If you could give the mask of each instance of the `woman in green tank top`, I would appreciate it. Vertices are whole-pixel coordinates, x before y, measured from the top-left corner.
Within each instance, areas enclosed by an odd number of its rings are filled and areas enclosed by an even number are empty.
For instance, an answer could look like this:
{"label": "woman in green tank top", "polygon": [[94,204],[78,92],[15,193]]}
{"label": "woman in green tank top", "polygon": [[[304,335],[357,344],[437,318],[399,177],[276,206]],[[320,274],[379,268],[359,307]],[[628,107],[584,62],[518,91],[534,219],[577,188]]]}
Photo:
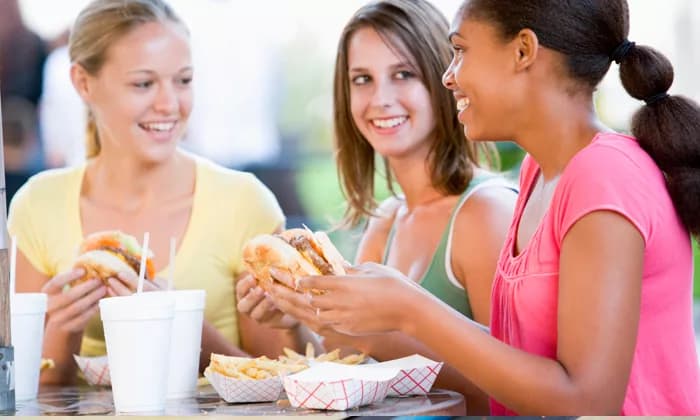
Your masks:
{"label": "woman in green tank top", "polygon": [[[497,258],[509,226],[516,197],[503,180],[479,166],[480,162],[489,161],[492,149],[468,142],[457,118],[456,101],[441,83],[442,72],[448,67],[452,56],[448,38],[448,23],[442,14],[426,0],[386,0],[368,4],[357,11],[342,32],[336,62],[334,88],[334,116],[338,169],[348,206],[345,219],[349,227],[369,220],[357,253],[356,262],[384,263],[401,271],[454,309],[484,325],[489,323],[491,285]],[[363,351],[381,361],[417,353],[432,356],[426,347],[399,334],[367,337],[350,337],[323,331],[326,348],[349,347]],[[472,388],[447,365],[438,379],[438,385],[465,393],[470,414],[487,413],[485,396]],[[382,158],[387,182],[391,188],[395,180],[402,191],[378,206],[374,197],[377,156]],[[422,308],[412,308],[418,317]],[[255,317],[255,312],[250,307],[248,313]],[[256,317],[261,320],[270,318],[266,315]]]}

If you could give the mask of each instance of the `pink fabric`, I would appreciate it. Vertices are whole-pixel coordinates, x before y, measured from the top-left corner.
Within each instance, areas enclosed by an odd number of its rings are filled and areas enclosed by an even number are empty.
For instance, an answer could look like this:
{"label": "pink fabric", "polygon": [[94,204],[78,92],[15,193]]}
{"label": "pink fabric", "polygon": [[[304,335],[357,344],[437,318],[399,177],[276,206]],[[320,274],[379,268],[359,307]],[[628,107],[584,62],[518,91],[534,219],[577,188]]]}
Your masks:
{"label": "pink fabric", "polygon": [[[602,210],[615,211],[630,220],[642,234],[646,244],[642,286],[641,312],[638,336],[631,373],[621,415],[700,415],[700,377],[693,330],[692,309],[692,254],[689,235],[678,219],[665,186],[663,175],[653,161],[639,146],[634,138],[612,133],[601,133],[572,159],[561,176],[548,211],[529,243],[518,256],[513,256],[516,229],[529,194],[539,175],[539,167],[531,157],[526,157],[521,170],[521,191],[512,225],[499,261],[492,294],[492,334],[502,341],[527,352],[554,359],[557,351],[557,302],[560,247],[567,232],[575,222],[591,212]],[[492,399],[491,404],[492,415],[511,415],[516,414]]]}

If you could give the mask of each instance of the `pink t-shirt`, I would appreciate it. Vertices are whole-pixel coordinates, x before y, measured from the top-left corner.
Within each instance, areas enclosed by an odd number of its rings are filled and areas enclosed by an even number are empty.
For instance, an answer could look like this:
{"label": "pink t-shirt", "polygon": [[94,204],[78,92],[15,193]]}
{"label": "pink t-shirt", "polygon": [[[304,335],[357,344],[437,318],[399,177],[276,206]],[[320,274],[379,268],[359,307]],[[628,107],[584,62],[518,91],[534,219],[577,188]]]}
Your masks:
{"label": "pink t-shirt", "polygon": [[[573,224],[589,213],[601,210],[613,211],[626,217],[642,233],[645,243],[641,307],[637,341],[627,390],[621,415],[700,415],[700,377],[693,330],[692,301],[692,253],[689,235],[677,216],[666,188],[663,175],[648,154],[642,150],[634,138],[614,133],[599,133],[590,144],[574,156],[561,175],[548,210],[529,243],[516,257],[513,252],[517,227],[529,194],[539,175],[539,167],[531,157],[526,157],[521,168],[521,192],[511,227],[500,257],[493,287],[491,329],[493,336],[510,345],[533,354],[555,359],[557,351],[557,328],[559,255],[564,238]],[[512,411],[492,399],[491,415],[514,415]]]}

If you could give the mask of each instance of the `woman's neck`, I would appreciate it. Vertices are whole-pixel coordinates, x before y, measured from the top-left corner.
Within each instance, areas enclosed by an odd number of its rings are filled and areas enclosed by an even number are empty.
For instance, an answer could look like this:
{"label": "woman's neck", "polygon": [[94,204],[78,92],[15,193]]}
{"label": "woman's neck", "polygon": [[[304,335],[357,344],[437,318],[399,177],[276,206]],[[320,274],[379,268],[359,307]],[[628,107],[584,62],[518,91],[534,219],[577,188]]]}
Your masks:
{"label": "woman's neck", "polygon": [[553,179],[561,173],[574,155],[587,146],[598,132],[609,131],[597,118],[590,97],[586,98],[574,99],[567,93],[559,91],[540,94],[539,100],[531,104],[530,109],[532,118],[527,119],[530,123],[524,124],[515,141],[524,149],[538,162],[545,180]]}
{"label": "woman's neck", "polygon": [[192,164],[192,158],[179,151],[166,161],[152,164],[136,161],[132,157],[106,153],[104,151],[88,162],[83,187],[83,195],[89,197],[100,204],[129,211],[135,211],[146,208],[193,191],[194,186],[193,182],[192,171],[185,170]]}
{"label": "woman's neck", "polygon": [[444,193],[436,189],[432,184],[427,157],[411,159],[398,159],[390,160],[389,164],[392,172],[404,195],[407,209],[410,212],[417,207],[437,200],[446,197]]}

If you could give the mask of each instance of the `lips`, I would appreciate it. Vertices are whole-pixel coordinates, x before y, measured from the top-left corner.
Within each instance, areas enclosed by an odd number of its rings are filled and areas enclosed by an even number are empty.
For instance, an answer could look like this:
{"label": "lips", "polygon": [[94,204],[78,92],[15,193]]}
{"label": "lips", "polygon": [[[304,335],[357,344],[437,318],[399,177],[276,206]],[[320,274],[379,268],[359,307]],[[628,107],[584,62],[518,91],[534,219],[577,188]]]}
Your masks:
{"label": "lips", "polygon": [[382,129],[388,129],[397,127],[407,121],[409,117],[403,116],[399,116],[397,117],[377,119],[372,119],[371,122],[375,127]]}
{"label": "lips", "polygon": [[458,112],[461,112],[468,108],[470,104],[470,102],[469,98],[464,97],[459,99],[456,104]]}
{"label": "lips", "polygon": [[143,129],[150,132],[162,133],[165,132],[170,132],[173,130],[177,123],[176,121],[171,121],[167,122],[155,122],[139,123],[138,125]]}

